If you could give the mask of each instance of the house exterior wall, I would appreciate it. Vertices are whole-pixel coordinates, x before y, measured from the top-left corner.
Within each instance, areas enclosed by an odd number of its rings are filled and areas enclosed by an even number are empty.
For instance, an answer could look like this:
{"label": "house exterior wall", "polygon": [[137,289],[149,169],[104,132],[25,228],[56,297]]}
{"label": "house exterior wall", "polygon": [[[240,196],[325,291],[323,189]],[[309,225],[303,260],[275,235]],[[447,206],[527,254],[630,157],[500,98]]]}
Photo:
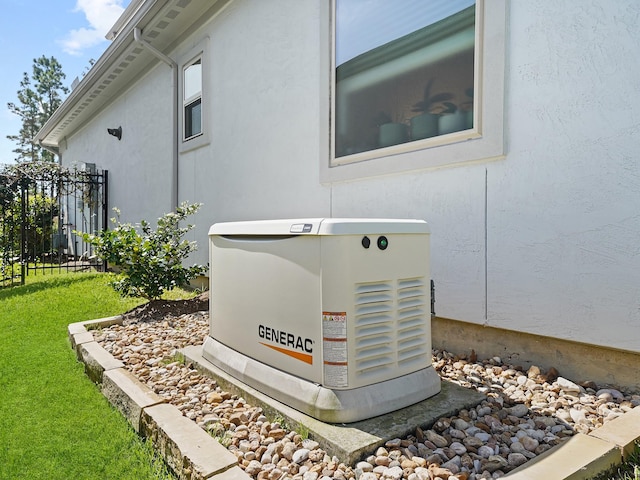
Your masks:
{"label": "house exterior wall", "polygon": [[[330,58],[329,7],[326,1],[273,0],[266,2],[234,0],[224,11],[183,41],[187,46],[209,36],[210,81],[206,87],[211,104],[207,120],[211,128],[211,142],[206,146],[181,154],[179,166],[179,199],[205,203],[195,219],[193,237],[202,248],[194,260],[206,263],[207,230],[214,221],[329,216],[420,218],[430,222],[432,275],[436,284],[436,311],[438,316],[489,326],[640,352],[640,336],[635,333],[640,322],[640,168],[637,161],[640,150],[640,63],[633,61],[640,46],[639,7],[635,0],[622,0],[605,4],[597,0],[508,2],[505,92],[505,156],[481,162],[324,184],[320,183],[320,162],[329,162]],[[132,157],[125,173],[119,160],[95,161],[111,171],[112,205],[120,201],[131,218],[151,218],[168,204],[169,135],[157,134],[168,129],[169,101],[163,106],[168,78],[161,64],[70,141],[66,158],[81,158],[99,146],[110,149],[123,147],[122,155]],[[123,150],[133,124],[152,117],[157,128],[141,132],[140,140]],[[101,130],[129,116],[121,146]],[[152,98],[156,113],[148,116],[148,103]],[[147,179],[147,170],[153,166],[158,173]]]}
{"label": "house exterior wall", "polygon": [[640,15],[638,2],[556,2],[512,2],[511,8],[507,86],[507,156],[504,161],[488,166],[488,258],[489,324],[612,347],[640,351],[640,337],[634,332],[640,318],[640,210],[640,169],[637,162],[640,143],[640,101],[640,64],[630,60],[640,45],[640,29],[635,22]]}
{"label": "house exterior wall", "polygon": [[[67,166],[79,165],[83,163],[95,163],[97,168],[109,170],[109,208],[116,207],[121,210],[121,221],[137,223],[142,219],[152,221],[173,208],[170,197],[171,179],[172,139],[167,133],[171,131],[172,99],[172,81],[171,70],[167,65],[161,64],[156,66],[121,95],[114,100],[80,130],[66,140],[61,149],[62,163]],[[122,126],[122,137],[121,141],[107,133],[107,128],[116,128]]]}
{"label": "house exterior wall", "polygon": [[185,40],[186,45],[196,45],[208,36],[209,83],[210,112],[205,120],[211,127],[211,142],[209,146],[186,152],[180,157],[179,196],[182,201],[198,201],[204,204],[192,221],[196,226],[192,236],[201,248],[195,258],[202,263],[207,263],[207,231],[213,222],[257,219],[330,216],[330,189],[319,183],[319,164],[323,154],[326,159],[328,113],[326,104],[329,73],[321,70],[318,42],[320,35],[320,2],[256,2],[249,0],[235,0],[221,14]]}
{"label": "house exterior wall", "polygon": [[640,337],[633,332],[640,319],[639,303],[640,297],[640,169],[637,163],[640,141],[640,90],[637,81],[640,64],[628,61],[640,44],[640,30],[629,21],[640,14],[634,1],[605,6],[599,2],[562,2],[552,5],[542,2],[510,2],[507,48],[505,158],[485,163],[369,179],[333,186],[334,216],[407,216],[427,219],[432,228],[432,264],[438,315],[485,325],[640,352]]}

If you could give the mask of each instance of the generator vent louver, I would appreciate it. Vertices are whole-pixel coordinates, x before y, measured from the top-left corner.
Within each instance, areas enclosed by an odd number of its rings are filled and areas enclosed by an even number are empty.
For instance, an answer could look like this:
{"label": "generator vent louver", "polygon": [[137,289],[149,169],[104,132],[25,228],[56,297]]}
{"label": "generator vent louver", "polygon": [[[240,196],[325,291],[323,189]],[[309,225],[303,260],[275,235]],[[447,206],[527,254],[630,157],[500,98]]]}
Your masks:
{"label": "generator vent louver", "polygon": [[428,289],[424,278],[398,280],[398,286],[397,299],[398,303],[397,346],[398,363],[403,366],[410,363],[423,361],[425,357],[431,355],[428,334],[425,319],[427,314]]}
{"label": "generator vent louver", "polygon": [[430,354],[428,346],[429,339],[425,321],[427,298],[427,290],[424,278],[411,278],[388,282],[355,284],[355,319],[356,371],[359,376],[372,376],[395,367],[423,361],[425,357]]}

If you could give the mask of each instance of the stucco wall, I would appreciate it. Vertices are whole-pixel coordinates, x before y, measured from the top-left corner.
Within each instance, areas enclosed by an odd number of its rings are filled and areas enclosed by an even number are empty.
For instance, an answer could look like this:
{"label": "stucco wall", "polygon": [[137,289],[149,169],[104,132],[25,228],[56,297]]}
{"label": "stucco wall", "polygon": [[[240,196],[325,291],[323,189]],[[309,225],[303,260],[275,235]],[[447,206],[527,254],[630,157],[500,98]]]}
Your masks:
{"label": "stucco wall", "polygon": [[[607,2],[588,0],[509,2],[506,70],[505,157],[498,160],[322,185],[319,176],[320,162],[328,162],[330,121],[328,9],[326,1],[273,0],[269,2],[235,0],[217,17],[194,32],[185,44],[210,36],[210,145],[183,154],[180,159],[179,198],[206,204],[194,220],[198,227],[193,235],[201,249],[195,260],[206,263],[207,230],[214,221],[321,216],[352,216],[418,218],[428,220],[432,231],[432,274],[436,284],[436,311],[441,317],[640,352],[640,336],[636,333],[640,318],[640,108],[640,62],[634,61],[640,48],[640,5],[634,0]],[[169,74],[160,65],[71,140],[65,158],[83,159],[96,149],[109,153],[98,163],[111,171],[112,205],[122,204],[131,218],[153,218],[158,210],[166,211],[169,202],[170,134],[169,113]],[[107,136],[103,129],[122,123],[124,132],[122,144]],[[139,140],[132,141],[134,129],[142,129]]]}
{"label": "stucco wall", "polygon": [[640,5],[635,1],[599,2],[536,2],[511,3],[508,69],[507,122],[508,154],[505,161],[488,166],[488,234],[489,324],[499,326],[515,326],[520,330],[639,351],[640,336],[636,334],[640,318],[640,168],[637,161],[640,150],[640,63],[632,60],[640,47]]}
{"label": "stucco wall", "polygon": [[600,2],[538,2],[510,2],[506,84],[506,158],[486,164],[421,172],[338,185],[333,188],[334,215],[365,215],[414,216],[428,220],[432,227],[432,267],[437,290],[436,312],[441,316],[493,326],[624,349],[640,351],[640,336],[635,333],[640,317],[640,168],[637,163],[640,150],[640,64],[631,60],[640,46],[639,5],[631,1],[604,5]]}
{"label": "stucco wall", "polygon": [[[136,222],[145,219],[153,223],[159,216],[173,209],[170,196],[171,184],[171,136],[167,134],[171,129],[171,113],[172,83],[171,68],[161,63],[110,103],[83,128],[67,139],[61,150],[63,165],[95,163],[98,168],[109,170],[109,206],[121,209],[121,221]],[[122,126],[122,137],[120,141],[107,133],[107,128],[116,128]]]}
{"label": "stucco wall", "polygon": [[198,241],[200,251],[194,258],[203,263],[207,261],[207,230],[213,222],[254,219],[330,216],[330,190],[319,183],[319,164],[322,152],[326,156],[328,139],[326,135],[327,115],[326,104],[321,103],[327,96],[320,84],[328,82],[328,73],[322,71],[318,48],[320,33],[319,6],[314,2],[283,1],[287,8],[273,8],[278,2],[257,2],[250,0],[236,0],[219,16],[191,36],[185,44],[209,35],[210,86],[211,107],[207,123],[212,126],[210,146],[187,152],[181,156],[179,197],[183,200],[199,201],[205,204],[194,219],[196,226],[193,238]]}

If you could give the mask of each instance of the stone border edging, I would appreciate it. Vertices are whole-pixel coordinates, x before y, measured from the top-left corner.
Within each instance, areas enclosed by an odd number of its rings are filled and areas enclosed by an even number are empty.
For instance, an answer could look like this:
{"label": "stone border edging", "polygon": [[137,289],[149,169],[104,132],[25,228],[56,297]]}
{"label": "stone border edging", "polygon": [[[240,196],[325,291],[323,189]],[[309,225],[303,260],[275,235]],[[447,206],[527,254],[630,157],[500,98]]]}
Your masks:
{"label": "stone border edging", "polygon": [[106,318],[74,323],[68,326],[68,337],[79,361],[84,364],[87,376],[95,383],[99,385],[103,394],[115,408],[123,414],[137,434],[152,441],[154,447],[161,455],[178,478],[186,480],[203,480],[213,478],[217,480],[249,480],[250,478],[238,465],[237,458],[212,437],[190,420],[182,415],[177,408],[169,404],[125,369],[123,363],[112,356],[95,341],[91,332],[87,327],[99,328],[122,323],[122,315]]}
{"label": "stone border edging", "polygon": [[[86,375],[101,387],[101,391],[114,407],[121,412],[141,437],[150,439],[172,469],[180,479],[196,480],[214,478],[221,480],[247,480],[251,478],[238,465],[236,457],[192,421],[183,416],[177,408],[169,404],[127,371],[123,363],[113,357],[96,342],[87,327],[99,328],[123,323],[122,315],[69,324],[68,329],[69,339],[79,361],[84,362]],[[640,406],[609,422],[587,435],[577,434],[567,441],[547,451],[504,476],[516,480],[533,480],[548,478],[567,480],[588,479],[624,461],[634,449],[634,443],[640,439]]]}
{"label": "stone border edging", "polygon": [[629,457],[634,448],[635,442],[640,439],[640,407],[634,409],[607,423],[588,434],[576,434],[567,441],[551,449],[511,472],[506,476],[515,480],[531,480],[543,478],[560,478],[564,480],[588,479],[620,463]]}

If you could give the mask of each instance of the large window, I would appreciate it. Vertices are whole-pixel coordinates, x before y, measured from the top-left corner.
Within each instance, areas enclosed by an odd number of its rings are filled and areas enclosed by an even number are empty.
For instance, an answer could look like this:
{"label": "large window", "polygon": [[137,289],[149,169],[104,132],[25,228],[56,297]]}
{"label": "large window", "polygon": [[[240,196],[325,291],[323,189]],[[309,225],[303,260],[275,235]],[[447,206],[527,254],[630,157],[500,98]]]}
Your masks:
{"label": "large window", "polygon": [[507,9],[505,0],[334,0],[333,25],[334,43],[331,124],[332,128],[330,161],[321,166],[321,181],[342,180],[500,157],[503,153],[504,85],[504,67]]}
{"label": "large window", "polygon": [[336,66],[335,157],[341,157],[408,142],[418,141],[472,128],[473,124],[475,14],[475,0],[336,0]]}
{"label": "large window", "polygon": [[184,133],[183,140],[188,140],[193,138],[202,134],[202,61],[200,57],[183,68],[183,113]]}

